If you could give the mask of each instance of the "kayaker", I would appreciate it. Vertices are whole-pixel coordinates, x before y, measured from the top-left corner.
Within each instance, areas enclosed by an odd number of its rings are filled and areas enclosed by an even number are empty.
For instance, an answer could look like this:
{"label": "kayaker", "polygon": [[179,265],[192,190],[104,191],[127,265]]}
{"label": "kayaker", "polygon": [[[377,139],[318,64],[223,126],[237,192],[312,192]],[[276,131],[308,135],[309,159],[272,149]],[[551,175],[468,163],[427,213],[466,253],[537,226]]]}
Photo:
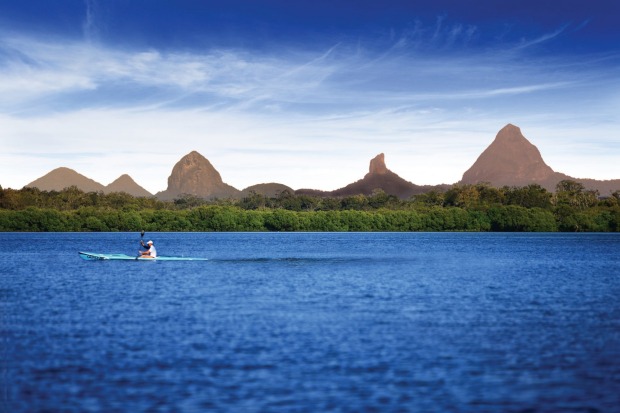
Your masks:
{"label": "kayaker", "polygon": [[156,258],[157,256],[157,252],[155,246],[153,245],[153,241],[149,240],[146,245],[141,239],[141,245],[147,250],[143,251],[140,251],[141,256],[146,257],[152,258]]}

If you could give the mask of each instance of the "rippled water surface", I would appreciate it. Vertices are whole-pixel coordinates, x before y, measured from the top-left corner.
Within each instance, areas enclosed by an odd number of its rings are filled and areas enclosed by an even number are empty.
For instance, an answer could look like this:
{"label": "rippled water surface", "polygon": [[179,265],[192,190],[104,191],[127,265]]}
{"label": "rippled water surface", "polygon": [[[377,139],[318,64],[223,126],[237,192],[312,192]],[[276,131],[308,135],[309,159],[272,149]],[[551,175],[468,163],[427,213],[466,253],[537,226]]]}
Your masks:
{"label": "rippled water surface", "polygon": [[83,261],[77,251],[135,254],[140,234],[0,234],[1,411],[97,411],[357,412],[361,411],[464,412],[530,411],[535,412],[620,412],[620,234],[615,234],[293,233],[149,233],[161,255],[208,257],[206,262]]}

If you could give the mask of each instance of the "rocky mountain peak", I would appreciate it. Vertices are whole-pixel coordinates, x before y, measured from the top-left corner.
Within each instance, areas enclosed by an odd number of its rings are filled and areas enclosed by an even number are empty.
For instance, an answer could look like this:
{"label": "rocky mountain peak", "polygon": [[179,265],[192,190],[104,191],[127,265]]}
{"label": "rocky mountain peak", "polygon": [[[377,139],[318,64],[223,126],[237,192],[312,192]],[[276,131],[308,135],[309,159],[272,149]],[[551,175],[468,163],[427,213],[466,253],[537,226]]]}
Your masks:
{"label": "rocky mountain peak", "polygon": [[464,174],[461,183],[466,184],[474,184],[482,182],[487,182],[495,186],[523,186],[531,183],[542,182],[552,178],[555,173],[544,161],[538,149],[525,138],[519,128],[512,124],[507,124],[498,132],[494,141],[483,152],[472,166]]}
{"label": "rocky mountain peak", "polygon": [[171,174],[168,179],[168,188],[156,195],[162,199],[171,199],[183,195],[193,195],[205,198],[238,196],[238,190],[224,183],[219,172],[213,166],[208,159],[196,151],[192,151],[180,159],[174,166]]}
{"label": "rocky mountain peak", "polygon": [[223,182],[220,174],[205,157],[195,151],[193,151],[181,158],[173,168],[172,173],[168,179],[168,189],[191,190],[185,193],[194,193],[199,190],[200,179],[203,179],[208,186],[212,186],[220,184]]}
{"label": "rocky mountain peak", "polygon": [[202,155],[198,152],[194,150],[184,156],[178,161],[176,165],[195,166],[200,167],[204,166],[208,167],[212,167],[209,161]]}
{"label": "rocky mountain peak", "polygon": [[370,161],[369,170],[369,174],[372,175],[376,174],[381,175],[385,175],[388,171],[388,170],[385,163],[385,158],[383,153],[381,153],[378,155]]}
{"label": "rocky mountain peak", "polygon": [[[429,188],[418,186],[407,181],[388,169],[385,164],[385,157],[382,152],[370,161],[369,171],[364,178],[342,188],[327,192],[323,192],[321,196],[348,196],[361,194],[368,195],[372,195],[376,190],[381,190],[387,194],[396,196],[403,199],[408,199],[411,195],[423,192]],[[305,190],[301,190],[297,193],[308,193],[312,194],[312,191]]]}

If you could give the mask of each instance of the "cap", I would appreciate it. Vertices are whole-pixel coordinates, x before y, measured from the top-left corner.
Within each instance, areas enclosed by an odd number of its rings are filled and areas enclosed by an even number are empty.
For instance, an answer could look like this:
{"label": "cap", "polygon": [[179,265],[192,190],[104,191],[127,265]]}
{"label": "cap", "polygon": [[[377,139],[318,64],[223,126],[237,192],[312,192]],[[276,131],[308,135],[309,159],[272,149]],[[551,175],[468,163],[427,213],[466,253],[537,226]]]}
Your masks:
{"label": "cap", "polygon": [[149,244],[153,244],[153,241],[150,240],[146,243]]}

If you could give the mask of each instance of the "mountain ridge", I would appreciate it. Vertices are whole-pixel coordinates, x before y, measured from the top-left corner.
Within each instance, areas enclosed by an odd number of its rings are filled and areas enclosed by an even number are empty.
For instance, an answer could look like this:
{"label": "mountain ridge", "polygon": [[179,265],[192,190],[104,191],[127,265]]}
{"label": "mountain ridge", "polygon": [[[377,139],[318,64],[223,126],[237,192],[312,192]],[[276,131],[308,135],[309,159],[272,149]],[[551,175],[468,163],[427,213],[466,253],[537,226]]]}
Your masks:
{"label": "mountain ridge", "polygon": [[[538,184],[551,192],[555,191],[558,181],[569,179],[581,183],[588,189],[598,190],[601,195],[606,195],[620,189],[620,179],[598,180],[587,178],[575,178],[554,170],[546,164],[539,150],[522,133],[520,128],[508,122],[497,134],[495,138],[464,173],[462,179],[454,184],[426,185],[417,185],[404,179],[387,168],[384,154],[380,153],[370,161],[368,173],[361,179],[336,190],[330,191],[305,188],[294,190],[295,194],[341,197],[361,194],[370,196],[376,189],[403,199],[433,190],[444,191],[456,184],[462,185],[484,183],[497,187],[510,186],[525,186],[531,184]],[[207,199],[220,198],[229,198],[238,199],[254,192],[268,196],[274,196],[283,191],[293,191],[289,186],[279,183],[266,183],[253,185],[241,191],[224,182],[220,174],[206,157],[195,151],[191,151],[175,164],[169,177],[167,189],[153,195],[161,200],[170,200],[187,195],[195,196]],[[125,174],[107,186],[101,184],[69,168],[59,167],[25,186],[46,190],[61,190],[70,186],[76,186],[85,192],[100,191],[105,193],[120,191],[136,196],[154,196]]]}
{"label": "mountain ridge", "polygon": [[152,196],[152,194],[139,185],[128,175],[124,174],[108,185],[106,186],[71,169],[66,167],[59,167],[24,186],[32,187],[47,191],[60,191],[68,187],[74,186],[85,192],[102,192],[106,194],[114,192],[124,192],[133,196],[144,197]]}

